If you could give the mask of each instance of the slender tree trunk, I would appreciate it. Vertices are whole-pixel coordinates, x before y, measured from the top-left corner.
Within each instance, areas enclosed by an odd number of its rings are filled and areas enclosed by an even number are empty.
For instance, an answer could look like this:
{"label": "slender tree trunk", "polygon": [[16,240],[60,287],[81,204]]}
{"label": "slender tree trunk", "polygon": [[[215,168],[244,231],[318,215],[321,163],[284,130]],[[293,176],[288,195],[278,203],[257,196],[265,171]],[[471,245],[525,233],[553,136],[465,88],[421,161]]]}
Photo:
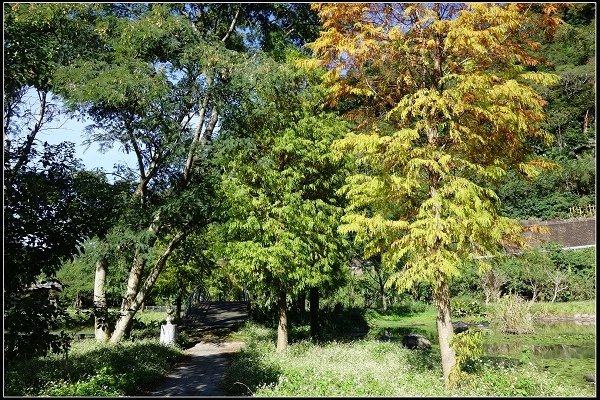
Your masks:
{"label": "slender tree trunk", "polygon": [[379,287],[380,285],[380,294],[382,302],[382,309],[384,312],[387,311],[387,299],[385,291],[384,283],[380,282]]}
{"label": "slender tree trunk", "polygon": [[182,305],[183,293],[180,291],[176,299],[176,315],[177,321],[180,321],[181,319]]}
{"label": "slender tree trunk", "polygon": [[126,299],[123,304],[120,317],[117,322],[113,333],[110,340],[111,343],[117,343],[122,340],[133,321],[133,317],[154,285],[165,265],[167,260],[170,256],[177,245],[184,239],[188,232],[178,232],[171,240],[163,253],[156,262],[149,275],[133,299]]}
{"label": "slender tree trunk", "polygon": [[530,284],[532,290],[532,294],[531,303],[535,303],[537,299],[538,295],[538,292],[537,285],[533,284]]}
{"label": "slender tree trunk", "polygon": [[312,338],[317,338],[320,332],[319,325],[319,289],[316,287],[311,287],[310,290],[310,334]]}
{"label": "slender tree trunk", "polygon": [[281,290],[279,294],[278,305],[278,319],[277,342],[277,352],[282,352],[287,348],[288,342],[288,332],[287,309],[287,296],[285,291]]}
{"label": "slender tree trunk", "polygon": [[301,292],[298,296],[298,310],[301,321],[305,321],[306,307],[306,294],[305,292]]}
{"label": "slender tree trunk", "polygon": [[456,362],[456,356],[455,351],[451,348],[450,344],[453,334],[453,327],[451,321],[451,316],[449,292],[448,282],[442,281],[434,294],[434,298],[437,309],[437,327],[442,363],[443,376],[446,387],[449,387],[449,382],[450,374]]}
{"label": "slender tree trunk", "polygon": [[94,286],[94,302],[95,330],[95,339],[99,342],[103,343],[109,341],[108,312],[105,289],[105,283],[108,265],[107,259],[103,256],[96,262],[96,266]]}

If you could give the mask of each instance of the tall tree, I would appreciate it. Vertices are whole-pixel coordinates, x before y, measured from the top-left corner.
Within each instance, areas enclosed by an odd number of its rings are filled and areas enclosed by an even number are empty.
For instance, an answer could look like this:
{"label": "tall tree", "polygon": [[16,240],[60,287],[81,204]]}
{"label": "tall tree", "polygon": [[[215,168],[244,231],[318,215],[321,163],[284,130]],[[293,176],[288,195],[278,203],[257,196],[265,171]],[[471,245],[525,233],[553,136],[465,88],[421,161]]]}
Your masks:
{"label": "tall tree", "polygon": [[278,322],[277,351],[283,351],[288,345],[288,299],[333,279],[344,263],[344,238],[336,232],[342,210],[340,200],[335,193],[343,181],[344,160],[335,161],[330,150],[331,143],[347,127],[333,115],[319,111],[319,90],[315,89],[304,72],[272,62],[262,62],[259,66],[263,72],[257,80],[255,96],[241,107],[246,116],[235,130],[223,132],[222,153],[224,172],[222,186],[224,199],[229,210],[228,219],[222,226],[224,241],[223,252],[228,261],[228,266],[245,280],[254,297],[263,297],[277,304]]}
{"label": "tall tree", "polygon": [[50,349],[57,350],[66,343],[51,331],[57,330],[57,318],[61,318],[62,308],[56,303],[48,303],[47,291],[35,284],[44,279],[53,280],[62,260],[74,256],[78,246],[86,237],[105,232],[112,222],[111,216],[118,213],[118,201],[105,202],[98,192],[112,191],[112,186],[95,173],[82,171],[79,160],[75,159],[74,144],[66,142],[53,146],[41,141],[39,135],[51,127],[53,121],[62,111],[60,102],[54,96],[56,70],[76,57],[89,57],[94,54],[98,40],[89,22],[92,18],[88,6],[73,4],[5,4],[3,14],[5,67],[3,100],[4,156],[4,290],[5,354],[7,359],[44,355]]}
{"label": "tall tree", "polygon": [[327,66],[326,80],[331,83],[331,101],[346,103],[355,118],[360,118],[364,130],[351,133],[334,145],[339,152],[354,152],[360,170],[347,180],[346,192],[351,204],[344,218],[344,231],[353,232],[371,246],[366,246],[366,257],[380,253],[383,265],[403,266],[389,281],[403,291],[421,281],[431,282],[437,313],[437,327],[445,384],[450,384],[457,357],[451,345],[452,333],[449,286],[467,261],[478,255],[497,253],[507,243],[519,241],[520,224],[498,214],[498,199],[491,187],[509,169],[517,166],[524,172],[534,175],[543,162],[529,159],[528,139],[544,137],[542,128],[544,100],[531,88],[531,84],[548,84],[556,81],[554,75],[526,71],[526,67],[537,64],[529,49],[536,46],[530,39],[534,25],[519,5],[394,3],[390,4],[316,4],[324,25],[321,35],[311,46],[322,65]]}
{"label": "tall tree", "polygon": [[146,298],[173,252],[191,232],[206,227],[214,216],[213,178],[217,172],[205,161],[210,158],[212,141],[229,121],[237,117],[237,110],[242,94],[252,90],[247,74],[252,52],[261,44],[252,42],[250,33],[264,34],[253,28],[251,23],[257,15],[270,15],[268,26],[272,29],[290,29],[272,9],[242,4],[141,4],[108,4],[101,6],[95,29],[102,38],[102,55],[93,60],[76,60],[60,71],[61,94],[72,108],[89,116],[95,122],[90,128],[90,139],[108,147],[117,145],[127,152],[132,152],[137,160],[137,171],[127,171],[138,180],[129,211],[111,237],[117,238],[112,249],[118,248],[130,264],[128,280],[120,315],[110,339],[113,343],[119,342],[131,325],[132,318]]}
{"label": "tall tree", "polygon": [[[565,218],[573,216],[572,209],[576,207],[584,208],[588,205],[595,203],[595,38],[595,3],[573,4],[562,11],[566,22],[560,25],[553,36],[538,35],[542,45],[535,53],[546,60],[538,69],[555,73],[561,78],[554,86],[537,88],[539,92],[548,102],[547,113],[548,117],[543,127],[555,137],[552,147],[541,146],[535,147],[538,153],[548,156],[557,164],[557,168],[542,173],[533,180],[523,178],[511,173],[505,180],[498,193],[503,203],[502,208],[507,215],[517,218]],[[535,12],[543,14],[541,7]]]}

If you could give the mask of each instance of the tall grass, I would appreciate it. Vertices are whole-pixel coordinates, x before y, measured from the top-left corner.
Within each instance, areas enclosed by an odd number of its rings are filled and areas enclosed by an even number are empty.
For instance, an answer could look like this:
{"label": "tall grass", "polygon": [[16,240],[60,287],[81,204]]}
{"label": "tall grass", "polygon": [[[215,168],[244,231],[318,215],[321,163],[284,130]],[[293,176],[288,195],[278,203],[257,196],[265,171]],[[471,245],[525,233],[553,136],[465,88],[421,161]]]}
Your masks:
{"label": "tall grass", "polygon": [[586,301],[554,302],[555,303],[547,302],[537,302],[531,304],[531,311],[538,317],[550,317],[554,316],[561,317],[572,317],[578,314],[590,314],[595,315],[596,311],[596,300],[588,300]]}
{"label": "tall grass", "polygon": [[37,359],[20,362],[9,366],[5,365],[5,395],[14,396],[112,396],[135,395],[157,379],[163,376],[182,356],[182,351],[173,346],[164,346],[159,344],[157,339],[131,342],[123,342],[116,345],[100,344],[92,340],[74,342],[66,360],[64,356],[52,355]]}

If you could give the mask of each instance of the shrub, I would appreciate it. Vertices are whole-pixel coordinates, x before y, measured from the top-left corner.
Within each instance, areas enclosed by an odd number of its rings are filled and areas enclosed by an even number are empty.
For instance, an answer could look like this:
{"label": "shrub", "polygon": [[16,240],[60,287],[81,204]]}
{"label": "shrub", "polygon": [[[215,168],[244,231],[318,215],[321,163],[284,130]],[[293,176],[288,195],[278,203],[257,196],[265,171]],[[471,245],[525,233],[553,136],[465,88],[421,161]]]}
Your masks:
{"label": "shrub", "polygon": [[401,297],[400,301],[396,304],[390,306],[388,310],[385,314],[394,314],[398,315],[407,316],[424,312],[427,308],[427,303],[420,300],[415,299],[411,296],[406,295]]}
{"label": "shrub", "polygon": [[122,388],[132,386],[131,378],[125,375],[118,376],[110,367],[106,366],[101,368],[96,375],[78,381],[74,383],[64,382],[60,382],[51,386],[44,390],[39,395],[46,396],[120,396],[124,394]]}
{"label": "shrub", "polygon": [[478,317],[485,316],[486,313],[484,305],[478,300],[465,296],[455,298],[451,299],[451,304],[452,316],[458,318],[462,318],[468,316],[474,316]]}
{"label": "shrub", "polygon": [[163,346],[155,339],[120,343],[116,345],[99,344],[92,340],[86,340],[74,343],[68,357],[68,364],[62,356],[54,355],[18,362],[5,370],[5,394],[12,396],[103,396],[134,395],[139,392],[140,388],[152,383],[167,372],[170,367],[181,358],[181,351],[173,346]]}
{"label": "shrub", "polygon": [[468,377],[468,371],[474,369],[474,365],[477,359],[483,355],[483,333],[479,331],[466,331],[454,335],[451,342],[451,346],[454,350],[456,355],[456,363],[451,373],[450,380],[455,385]]}
{"label": "shrub", "polygon": [[533,325],[533,316],[530,310],[530,304],[518,295],[510,294],[502,297],[498,303],[496,303],[489,314],[490,318],[492,324],[496,325],[499,330],[504,333],[511,333],[515,334],[530,333],[534,332]]}

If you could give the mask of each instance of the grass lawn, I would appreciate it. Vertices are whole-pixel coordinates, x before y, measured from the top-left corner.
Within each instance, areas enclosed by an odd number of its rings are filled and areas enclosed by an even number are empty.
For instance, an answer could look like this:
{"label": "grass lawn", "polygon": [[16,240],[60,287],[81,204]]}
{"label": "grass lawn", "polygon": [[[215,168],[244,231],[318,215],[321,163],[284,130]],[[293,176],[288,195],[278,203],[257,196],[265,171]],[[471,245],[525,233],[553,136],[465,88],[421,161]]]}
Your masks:
{"label": "grass lawn", "polygon": [[[595,397],[595,386],[574,382],[559,374],[550,372],[555,368],[569,369],[577,376],[590,372],[587,363],[577,359],[569,359],[565,364],[547,360],[543,364],[537,363],[533,356],[509,363],[499,362],[502,357],[483,357],[474,363],[467,377],[456,388],[449,390],[443,387],[440,359],[435,329],[435,309],[429,305],[418,312],[385,315],[369,310],[364,316],[370,330],[364,338],[353,338],[343,334],[355,323],[342,327],[330,323],[334,315],[324,316],[323,321],[329,332],[318,343],[307,339],[308,326],[296,324],[290,331],[290,346],[281,354],[275,352],[276,330],[251,322],[227,339],[247,341],[247,346],[234,357],[225,377],[225,389],[232,395],[245,396],[250,395],[270,397],[359,396],[406,397],[426,396],[495,397],[504,396],[555,397]],[[93,340],[74,341],[67,357],[56,355],[5,365],[5,394],[11,396],[122,396],[139,395],[149,384],[167,373],[182,356],[182,350],[175,346],[158,345],[158,328],[166,313],[150,311],[137,314],[137,327],[132,334],[136,341],[125,341],[115,346],[98,344]],[[522,338],[526,345],[542,341],[548,344],[561,344],[568,340],[585,343],[592,339],[589,332],[575,332],[572,327],[563,330],[543,331]],[[401,334],[410,331],[422,332],[432,340],[432,351],[408,350],[401,346],[399,339]],[[595,313],[595,302],[577,302],[577,304],[559,303],[538,305],[542,309],[563,315],[574,313]],[[379,341],[379,333],[387,328],[397,340]],[[93,326],[81,322],[76,328],[81,332],[93,332]],[[497,335],[486,339],[502,344],[512,339]],[[338,321],[349,321],[348,314],[334,314]],[[339,340],[330,332],[339,333]],[[355,309],[351,318],[357,318]]]}

